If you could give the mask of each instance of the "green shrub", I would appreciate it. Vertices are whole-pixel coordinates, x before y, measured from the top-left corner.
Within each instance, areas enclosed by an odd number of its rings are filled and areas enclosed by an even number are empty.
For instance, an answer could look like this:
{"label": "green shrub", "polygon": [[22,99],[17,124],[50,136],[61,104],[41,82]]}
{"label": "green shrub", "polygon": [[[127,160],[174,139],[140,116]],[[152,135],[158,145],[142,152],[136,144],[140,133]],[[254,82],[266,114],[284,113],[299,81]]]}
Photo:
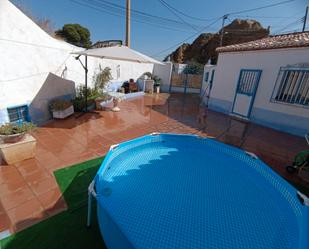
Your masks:
{"label": "green shrub", "polygon": [[204,69],[204,65],[194,62],[192,62],[186,66],[183,72],[185,74],[197,74],[195,75],[203,74]]}
{"label": "green shrub", "polygon": [[86,48],[90,48],[92,43],[90,39],[91,34],[89,30],[79,24],[65,24],[62,29],[58,30],[55,32],[57,36],[61,37],[70,43],[77,46]]}
{"label": "green shrub", "polygon": [[85,103],[86,91],[87,93],[87,108],[93,104],[95,104],[95,99],[99,97],[101,95],[98,91],[97,89],[88,87],[87,89],[85,86],[79,86],[76,90],[76,96],[74,100],[73,101],[74,110],[78,112],[82,111],[85,109],[86,109]]}

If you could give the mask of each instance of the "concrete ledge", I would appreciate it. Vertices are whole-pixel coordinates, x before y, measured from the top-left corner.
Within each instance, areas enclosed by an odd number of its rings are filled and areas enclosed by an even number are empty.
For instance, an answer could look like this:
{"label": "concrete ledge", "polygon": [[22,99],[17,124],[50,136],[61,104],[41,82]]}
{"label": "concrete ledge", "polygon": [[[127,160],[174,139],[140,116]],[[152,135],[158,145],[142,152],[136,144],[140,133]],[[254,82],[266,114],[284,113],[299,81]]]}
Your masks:
{"label": "concrete ledge", "polygon": [[232,106],[232,102],[220,99],[218,99],[210,97],[208,107],[209,105],[209,108],[215,111],[221,112],[227,114],[229,114],[231,111]]}
{"label": "concrete ledge", "polygon": [[20,141],[16,143],[6,143],[0,144],[0,156],[5,160],[7,164],[13,164],[22,161],[26,159],[32,158],[35,156],[36,140],[35,138],[28,134],[26,134],[24,138]]}
{"label": "concrete ledge", "polygon": [[276,112],[260,108],[253,108],[252,111],[250,119],[252,122],[275,129],[293,134],[299,136],[303,136],[307,133],[309,132],[309,117],[302,117],[279,112]]}

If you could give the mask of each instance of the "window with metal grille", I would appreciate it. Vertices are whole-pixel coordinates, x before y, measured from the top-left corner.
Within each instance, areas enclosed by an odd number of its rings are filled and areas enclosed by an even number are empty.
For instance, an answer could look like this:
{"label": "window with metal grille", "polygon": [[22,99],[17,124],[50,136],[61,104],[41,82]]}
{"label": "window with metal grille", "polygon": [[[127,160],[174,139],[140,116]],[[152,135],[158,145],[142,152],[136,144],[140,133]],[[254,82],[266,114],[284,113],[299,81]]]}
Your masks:
{"label": "window with metal grille", "polygon": [[292,68],[282,67],[279,72],[275,86],[272,96],[272,101],[279,102],[309,106],[309,68]]}
{"label": "window with metal grille", "polygon": [[22,106],[20,106],[9,108],[7,108],[9,119],[11,123],[14,123],[19,122],[17,123],[25,122],[29,121],[28,108],[27,104]]}
{"label": "window with metal grille", "polygon": [[249,69],[242,69],[240,72],[239,80],[238,85],[237,93],[249,95],[253,95],[257,86],[257,84],[256,84],[259,80],[262,71],[261,70]]}

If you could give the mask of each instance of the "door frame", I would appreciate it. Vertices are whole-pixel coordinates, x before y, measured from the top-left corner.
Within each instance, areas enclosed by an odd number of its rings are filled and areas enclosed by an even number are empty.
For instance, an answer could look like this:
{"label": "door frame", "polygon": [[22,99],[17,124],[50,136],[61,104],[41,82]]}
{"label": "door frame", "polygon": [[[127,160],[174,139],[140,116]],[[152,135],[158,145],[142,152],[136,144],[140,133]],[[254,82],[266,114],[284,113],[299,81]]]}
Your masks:
{"label": "door frame", "polygon": [[[255,100],[256,94],[263,70],[259,69],[241,69],[239,74],[236,88],[232,107],[231,114],[239,116],[246,119],[249,119],[253,106]],[[243,72],[254,72],[258,73],[256,81],[252,94],[242,93],[238,93],[241,77]],[[249,107],[247,114],[248,115],[244,115],[239,113],[234,112],[234,108],[236,100],[237,94],[241,94],[249,96],[253,97],[252,98],[250,102]]]}

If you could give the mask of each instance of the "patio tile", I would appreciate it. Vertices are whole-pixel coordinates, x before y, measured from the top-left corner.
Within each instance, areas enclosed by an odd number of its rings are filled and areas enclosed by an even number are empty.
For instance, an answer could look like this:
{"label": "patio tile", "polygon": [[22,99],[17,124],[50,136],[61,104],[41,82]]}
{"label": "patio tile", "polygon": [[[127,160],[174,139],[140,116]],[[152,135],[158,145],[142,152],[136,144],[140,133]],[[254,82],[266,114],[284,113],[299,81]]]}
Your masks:
{"label": "patio tile", "polygon": [[14,192],[27,186],[27,185],[23,179],[21,177],[20,180],[17,181],[7,182],[0,184],[0,197],[10,194]]}
{"label": "patio tile", "polygon": [[59,189],[57,188],[55,188],[43,194],[38,195],[38,199],[46,212],[47,212],[48,215],[54,215],[58,213],[67,209],[67,206],[63,197]]}
{"label": "patio tile", "polygon": [[11,209],[21,205],[29,200],[34,198],[33,192],[31,190],[28,186],[24,186],[24,187],[13,192],[11,192],[3,196],[1,196],[1,201],[4,208],[7,211]]}
{"label": "patio tile", "polygon": [[13,227],[14,231],[19,231],[28,227],[40,221],[44,218],[47,218],[47,216],[44,212],[43,208],[37,199],[33,198],[15,208],[12,209],[7,212]]}
{"label": "patio tile", "polygon": [[9,230],[11,228],[11,224],[8,216],[6,212],[5,211],[4,206],[3,208],[1,201],[0,204],[0,222],[1,220],[0,225],[0,233],[6,230]]}
{"label": "patio tile", "polygon": [[47,153],[41,153],[36,155],[36,158],[40,165],[44,167],[46,169],[54,168],[57,167],[62,164],[62,162],[54,153],[50,152],[45,152]]}
{"label": "patio tile", "polygon": [[108,110],[98,111],[97,114],[88,113],[76,119],[77,113],[65,120],[54,120],[41,127],[33,134],[37,140],[36,155],[34,159],[29,159],[15,165],[7,165],[0,161],[0,231],[13,225],[18,231],[47,217],[59,213],[67,208],[65,201],[58,187],[53,174],[55,170],[97,157],[105,155],[108,151],[111,145],[154,132],[169,133],[183,133],[194,134],[205,137],[212,137],[225,143],[230,144],[255,153],[274,170],[282,176],[297,182],[301,182],[297,175],[292,176],[287,174],[284,166],[292,162],[294,154],[307,147],[304,139],[254,124],[243,122],[229,116],[200,107],[200,101],[198,95],[166,94],[159,94],[122,102],[120,104],[121,111],[117,113]]}
{"label": "patio tile", "polygon": [[14,166],[10,165],[0,166],[0,184],[10,182],[8,183],[20,181],[22,180],[22,177],[18,170]]}
{"label": "patio tile", "polygon": [[29,184],[29,185],[31,189],[34,193],[37,197],[38,196],[47,192],[58,187],[57,183],[54,177],[50,176],[50,177],[45,178],[42,180],[36,181]]}

